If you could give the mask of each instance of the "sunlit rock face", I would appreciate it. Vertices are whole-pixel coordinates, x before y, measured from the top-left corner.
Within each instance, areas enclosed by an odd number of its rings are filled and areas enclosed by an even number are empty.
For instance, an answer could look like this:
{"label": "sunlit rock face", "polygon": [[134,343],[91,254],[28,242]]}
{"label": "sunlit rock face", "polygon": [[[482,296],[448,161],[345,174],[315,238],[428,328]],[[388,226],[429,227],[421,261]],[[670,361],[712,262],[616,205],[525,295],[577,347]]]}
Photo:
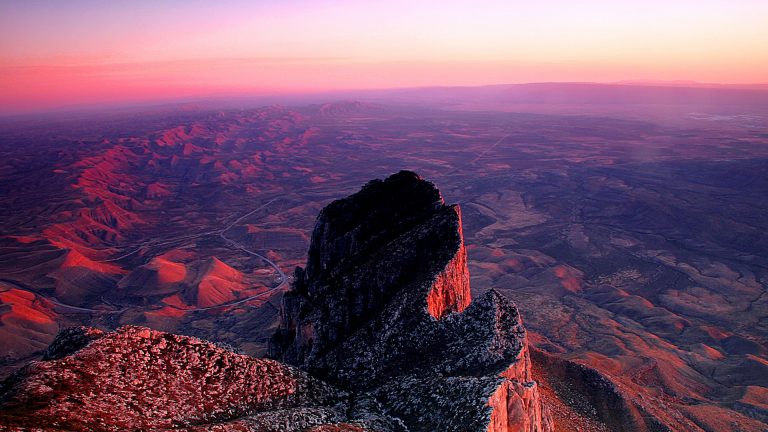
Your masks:
{"label": "sunlit rock face", "polygon": [[271,348],[272,356],[298,366],[347,390],[371,392],[388,413],[400,419],[409,430],[551,431],[551,425],[531,376],[526,334],[515,305],[493,289],[472,303],[459,207],[446,205],[434,185],[405,170],[384,180],[371,181],[357,194],[330,204],[320,213],[312,238],[306,270],[297,269],[294,289],[284,297],[281,327],[273,339]]}

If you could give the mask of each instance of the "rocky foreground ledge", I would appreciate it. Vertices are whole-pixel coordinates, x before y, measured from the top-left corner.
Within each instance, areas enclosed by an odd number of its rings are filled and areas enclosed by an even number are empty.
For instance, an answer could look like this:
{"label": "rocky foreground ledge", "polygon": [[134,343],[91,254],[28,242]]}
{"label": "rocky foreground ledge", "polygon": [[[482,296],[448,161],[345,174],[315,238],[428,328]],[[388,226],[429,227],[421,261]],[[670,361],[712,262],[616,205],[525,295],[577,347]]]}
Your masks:
{"label": "rocky foreground ledge", "polygon": [[515,305],[493,289],[472,302],[459,206],[447,206],[434,185],[405,170],[382,181],[374,180],[350,197],[333,202],[320,213],[312,238],[306,269],[297,269],[295,287],[285,295],[280,328],[271,341],[270,353],[275,360],[251,358],[198,339],[129,326],[110,333],[88,328],[68,329],[54,341],[44,361],[31,363],[0,384],[0,426],[73,430],[155,430],[160,429],[282,431],[551,431],[552,423],[532,375],[526,333]]}

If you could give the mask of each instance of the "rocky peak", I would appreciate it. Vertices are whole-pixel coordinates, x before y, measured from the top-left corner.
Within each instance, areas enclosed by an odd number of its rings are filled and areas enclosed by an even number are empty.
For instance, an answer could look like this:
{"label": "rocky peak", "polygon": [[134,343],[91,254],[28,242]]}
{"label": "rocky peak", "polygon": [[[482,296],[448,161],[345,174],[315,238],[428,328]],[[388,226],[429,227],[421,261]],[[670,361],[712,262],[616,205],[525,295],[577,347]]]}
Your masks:
{"label": "rocky peak", "polygon": [[306,270],[297,269],[294,289],[284,296],[280,328],[271,343],[271,354],[351,391],[362,391],[374,394],[385,410],[403,421],[409,430],[457,430],[459,423],[468,430],[529,431],[549,430],[551,426],[542,408],[536,383],[532,381],[525,330],[515,305],[493,289],[471,303],[466,251],[463,242],[460,207],[446,205],[434,185],[411,172],[403,171],[383,180],[373,180],[352,196],[333,202],[320,213],[313,234]]}
{"label": "rocky peak", "polygon": [[[444,201],[436,187],[431,183],[423,180],[413,172],[402,171],[384,180],[374,180],[365,185],[360,191],[347,198],[334,201],[322,210],[319,214],[308,253],[306,272],[309,279],[327,281],[340,272],[345,270],[356,261],[377,251],[388,242],[406,233],[430,219],[440,210],[445,208]],[[322,294],[314,291],[310,295]]]}
{"label": "rocky peak", "polygon": [[340,342],[370,322],[370,317],[380,314],[393,298],[413,295],[415,291],[423,292],[413,296],[414,307],[428,313],[434,318],[440,318],[449,312],[463,310],[470,301],[469,276],[462,235],[459,206],[446,206],[436,186],[411,172],[402,171],[384,180],[374,180],[350,197],[335,201],[320,212],[312,237],[306,270],[297,269],[294,290],[286,294],[284,302],[285,308],[281,330],[274,340],[273,348],[276,355],[293,363],[310,365],[337,347]]}

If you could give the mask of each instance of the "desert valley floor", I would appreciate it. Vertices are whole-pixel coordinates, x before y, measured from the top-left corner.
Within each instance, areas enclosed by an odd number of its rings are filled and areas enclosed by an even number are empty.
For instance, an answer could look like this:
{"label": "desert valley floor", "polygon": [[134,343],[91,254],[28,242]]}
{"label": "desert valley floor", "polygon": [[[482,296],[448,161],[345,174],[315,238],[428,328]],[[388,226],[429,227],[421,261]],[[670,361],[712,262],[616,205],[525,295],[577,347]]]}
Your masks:
{"label": "desert valley floor", "polygon": [[332,103],[238,109],[184,106],[123,113],[3,121],[0,127],[0,362],[3,376],[40,355],[61,328],[83,324],[111,329],[131,323],[224,343],[260,357],[277,325],[281,297],[290,284],[294,267],[304,264],[315,216],[327,203],[356,191],[366,182],[407,168],[438,185],[447,202],[461,205],[473,296],[494,287],[518,304],[533,346],[539,351],[595,367],[657,415],[680,419],[703,430],[764,430],[768,415],[768,112],[764,105],[748,112],[694,105],[655,106],[635,105],[620,114],[603,105],[569,110],[487,105],[392,105],[373,102]]}

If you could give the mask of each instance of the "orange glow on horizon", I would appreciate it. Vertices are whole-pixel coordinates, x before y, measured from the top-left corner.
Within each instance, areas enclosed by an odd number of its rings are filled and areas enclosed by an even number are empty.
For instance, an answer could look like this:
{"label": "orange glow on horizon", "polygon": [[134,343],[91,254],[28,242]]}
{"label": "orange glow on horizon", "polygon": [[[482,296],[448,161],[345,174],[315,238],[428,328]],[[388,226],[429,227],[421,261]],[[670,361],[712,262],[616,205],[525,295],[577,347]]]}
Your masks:
{"label": "orange glow on horizon", "polygon": [[590,0],[579,5],[564,1],[546,0],[533,4],[495,0],[467,1],[396,0],[390,4],[336,0],[321,5],[301,0],[288,4],[274,1],[254,2],[236,1],[224,7],[211,2],[184,3],[139,1],[117,5],[78,0],[65,6],[50,0],[28,4],[0,4],[0,102],[4,111],[38,110],[57,106],[146,101],[228,95],[249,95],[399,87],[460,86],[533,82],[612,82],[628,80],[660,80],[742,84],[766,83],[768,73],[768,2],[745,0],[736,4],[723,0],[681,1],[672,5],[660,0],[617,2]]}

